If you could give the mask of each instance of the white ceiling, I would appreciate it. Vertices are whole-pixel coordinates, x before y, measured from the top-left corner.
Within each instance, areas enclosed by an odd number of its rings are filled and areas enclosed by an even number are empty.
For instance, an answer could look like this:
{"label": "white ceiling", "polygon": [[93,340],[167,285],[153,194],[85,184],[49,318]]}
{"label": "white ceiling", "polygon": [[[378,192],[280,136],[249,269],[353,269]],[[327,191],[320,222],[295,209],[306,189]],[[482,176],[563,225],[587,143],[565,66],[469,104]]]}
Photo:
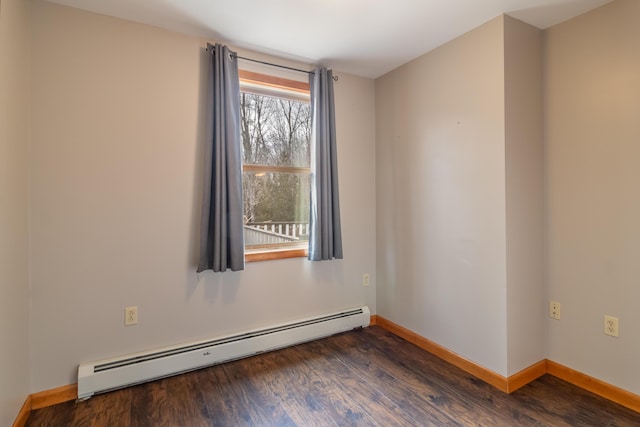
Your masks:
{"label": "white ceiling", "polygon": [[320,64],[360,76],[375,78],[429,51],[503,13],[544,29],[606,3],[612,0],[314,0],[49,0],[61,4],[156,26],[225,43],[237,48],[249,49],[307,63]]}

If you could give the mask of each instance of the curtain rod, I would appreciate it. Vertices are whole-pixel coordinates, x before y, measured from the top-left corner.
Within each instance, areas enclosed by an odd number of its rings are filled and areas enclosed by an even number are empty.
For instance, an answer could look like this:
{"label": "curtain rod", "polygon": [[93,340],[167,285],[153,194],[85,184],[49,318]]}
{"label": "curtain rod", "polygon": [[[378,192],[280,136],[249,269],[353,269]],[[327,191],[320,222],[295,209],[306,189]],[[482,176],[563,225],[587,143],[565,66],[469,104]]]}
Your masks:
{"label": "curtain rod", "polygon": [[[233,52],[229,55],[231,56],[240,59],[252,62],[275,67],[286,69],[293,71],[300,72],[308,74],[314,74],[314,71],[309,71],[291,67],[273,63],[268,62],[249,58],[240,56],[237,53]],[[331,76],[334,81],[339,81],[339,76]]]}
{"label": "curtain rod", "polygon": [[232,53],[231,55],[236,58],[252,62],[276,67],[304,73],[309,74],[314,74],[314,71],[308,71],[296,68],[286,66],[272,63],[264,61],[248,58],[240,56],[236,53]]}
{"label": "curtain rod", "polygon": [[[314,74],[314,71],[309,71],[277,64],[259,60],[244,57],[240,56],[236,53],[232,53],[231,56],[235,57],[235,58],[266,65],[290,70],[303,73],[310,74]],[[338,81],[339,77],[337,76],[332,76],[333,81]]]}

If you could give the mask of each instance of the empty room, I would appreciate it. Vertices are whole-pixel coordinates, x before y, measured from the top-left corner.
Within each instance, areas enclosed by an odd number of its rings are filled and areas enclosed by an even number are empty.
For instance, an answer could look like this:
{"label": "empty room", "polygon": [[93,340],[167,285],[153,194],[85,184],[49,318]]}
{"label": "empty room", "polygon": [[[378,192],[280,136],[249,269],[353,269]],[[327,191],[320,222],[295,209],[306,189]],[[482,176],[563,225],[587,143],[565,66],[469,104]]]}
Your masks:
{"label": "empty room", "polygon": [[640,221],[640,0],[350,0],[346,1],[244,0],[0,0],[0,426],[391,426],[640,426]]}

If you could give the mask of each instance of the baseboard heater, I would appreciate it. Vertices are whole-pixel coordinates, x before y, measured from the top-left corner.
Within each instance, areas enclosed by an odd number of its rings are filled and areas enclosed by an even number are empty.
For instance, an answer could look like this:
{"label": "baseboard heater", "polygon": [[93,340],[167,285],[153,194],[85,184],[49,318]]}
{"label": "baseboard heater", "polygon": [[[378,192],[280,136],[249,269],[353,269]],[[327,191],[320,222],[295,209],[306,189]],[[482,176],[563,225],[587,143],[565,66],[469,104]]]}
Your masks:
{"label": "baseboard heater", "polygon": [[367,306],[359,308],[333,313],[237,334],[144,352],[78,365],[78,398],[84,401],[95,394],[114,390],[174,375],[284,347],[310,341],[354,329],[368,326],[370,322],[370,312]]}

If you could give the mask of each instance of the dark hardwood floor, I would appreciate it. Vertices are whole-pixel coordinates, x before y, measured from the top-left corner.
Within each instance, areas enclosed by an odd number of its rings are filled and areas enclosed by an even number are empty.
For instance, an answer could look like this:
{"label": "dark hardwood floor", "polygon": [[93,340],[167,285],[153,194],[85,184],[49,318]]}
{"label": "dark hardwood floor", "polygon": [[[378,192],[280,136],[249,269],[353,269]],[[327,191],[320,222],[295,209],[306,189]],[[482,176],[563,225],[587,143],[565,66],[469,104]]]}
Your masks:
{"label": "dark hardwood floor", "polygon": [[34,411],[27,426],[301,426],[612,426],[640,426],[640,414],[620,406],[548,375],[537,380],[510,395],[505,394],[409,343],[377,327],[371,327],[213,367],[97,396],[80,403],[70,402]]}

